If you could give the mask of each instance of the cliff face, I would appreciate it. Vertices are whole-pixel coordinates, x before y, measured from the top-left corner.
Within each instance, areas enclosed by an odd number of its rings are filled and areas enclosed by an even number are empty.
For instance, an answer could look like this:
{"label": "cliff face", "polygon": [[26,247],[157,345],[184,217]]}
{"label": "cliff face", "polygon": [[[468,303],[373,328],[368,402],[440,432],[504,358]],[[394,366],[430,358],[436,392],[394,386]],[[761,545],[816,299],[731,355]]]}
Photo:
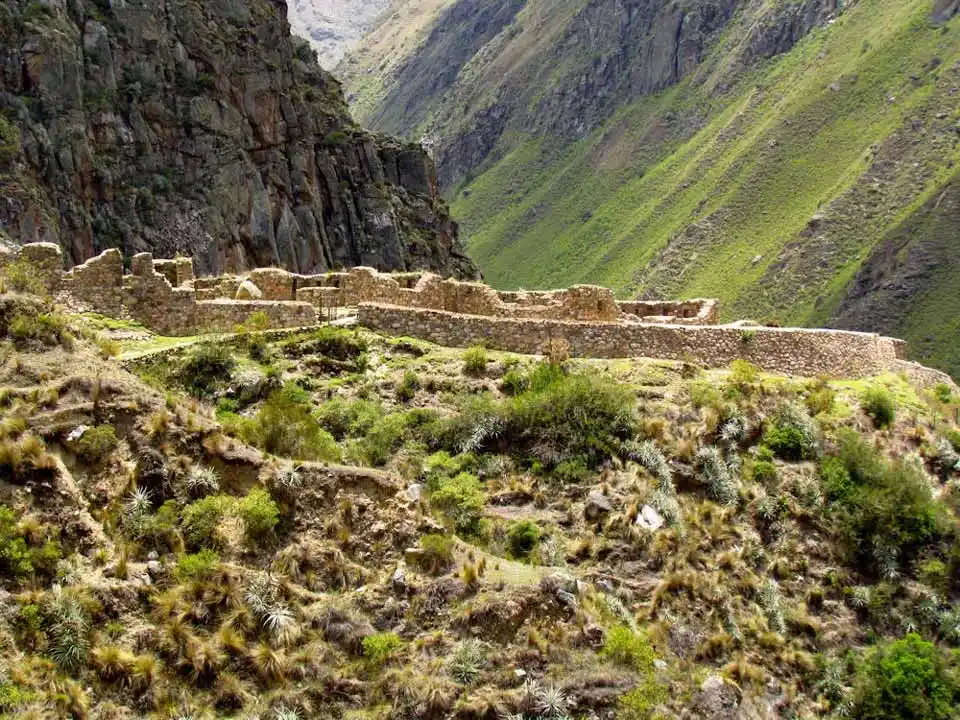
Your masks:
{"label": "cliff face", "polygon": [[362,131],[350,119],[338,83],[319,67],[307,44],[292,37],[281,0],[46,0],[38,1],[4,0],[0,9],[0,225],[14,241],[58,241],[75,264],[109,247],[119,247],[127,254],[148,250],[165,257],[178,252],[195,255],[200,270],[224,273],[272,263],[305,273],[364,263],[383,270],[424,268],[468,278],[477,273],[458,245],[457,230],[437,192],[434,165],[420,148]]}

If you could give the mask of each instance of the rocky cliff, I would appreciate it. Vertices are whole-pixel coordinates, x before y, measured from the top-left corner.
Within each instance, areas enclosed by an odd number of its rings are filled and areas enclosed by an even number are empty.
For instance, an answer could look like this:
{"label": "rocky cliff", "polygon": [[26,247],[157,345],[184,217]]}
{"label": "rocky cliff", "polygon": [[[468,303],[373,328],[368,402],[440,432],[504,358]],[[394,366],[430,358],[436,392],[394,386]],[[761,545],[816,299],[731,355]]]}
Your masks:
{"label": "rocky cliff", "polygon": [[126,255],[148,249],[163,257],[179,252],[195,255],[200,270],[222,272],[274,264],[305,272],[364,263],[384,270],[422,268],[469,278],[477,272],[458,246],[457,229],[437,193],[434,164],[419,147],[365,132],[350,119],[338,83],[320,67],[306,43],[292,38],[283,0],[39,0],[3,0],[0,13],[0,225],[14,241],[58,241],[75,264],[108,247],[120,247]]}
{"label": "rocky cliff", "polygon": [[[440,178],[473,256],[494,286],[542,288],[589,282],[612,286],[623,298],[719,297],[725,320],[746,317],[778,323],[867,329],[905,335],[922,360],[960,373],[960,346],[936,312],[916,312],[905,322],[905,307],[942,308],[956,285],[948,272],[926,273],[927,259],[959,252],[948,200],[960,155],[960,4],[955,0],[601,0],[491,0],[447,0],[410,37],[387,43],[393,29],[381,26],[339,68],[360,118],[381,130],[434,139]],[[924,238],[904,234],[905,228],[933,234]],[[369,49],[388,60],[375,65]],[[428,0],[399,0],[432,7]],[[909,263],[892,248],[905,248]]]}

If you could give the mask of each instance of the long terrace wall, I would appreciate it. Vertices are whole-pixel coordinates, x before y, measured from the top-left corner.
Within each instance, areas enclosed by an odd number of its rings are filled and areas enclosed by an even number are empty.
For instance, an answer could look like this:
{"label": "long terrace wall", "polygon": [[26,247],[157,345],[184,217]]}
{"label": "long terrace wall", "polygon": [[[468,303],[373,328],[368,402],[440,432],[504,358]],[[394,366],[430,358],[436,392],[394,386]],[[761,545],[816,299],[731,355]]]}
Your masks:
{"label": "long terrace wall", "polygon": [[433,310],[408,308],[364,302],[359,309],[359,323],[369,329],[394,335],[414,337],[446,346],[465,347],[481,343],[492,349],[529,354],[545,353],[553,340],[561,339],[567,342],[572,356],[606,358],[643,357],[695,362],[708,367],[724,367],[736,359],[745,359],[767,371],[808,376],[854,377],[875,374],[889,369],[902,358],[904,345],[902,341],[873,334],[830,330],[762,328],[741,328],[726,326],[687,326],[614,322],[586,322],[478,317]]}
{"label": "long terrace wall", "polygon": [[[308,303],[264,300],[242,301],[221,299],[199,300],[189,281],[193,268],[178,260],[160,262],[160,272],[151,254],[145,253],[132,257],[130,274],[124,274],[123,259],[118,250],[109,250],[62,275],[59,289],[67,296],[92,310],[114,317],[129,317],[162,334],[174,336],[192,335],[207,332],[230,332],[256,312],[266,313],[272,328],[312,326],[317,322],[316,309]],[[174,288],[170,281],[170,276],[183,279],[184,284]]]}

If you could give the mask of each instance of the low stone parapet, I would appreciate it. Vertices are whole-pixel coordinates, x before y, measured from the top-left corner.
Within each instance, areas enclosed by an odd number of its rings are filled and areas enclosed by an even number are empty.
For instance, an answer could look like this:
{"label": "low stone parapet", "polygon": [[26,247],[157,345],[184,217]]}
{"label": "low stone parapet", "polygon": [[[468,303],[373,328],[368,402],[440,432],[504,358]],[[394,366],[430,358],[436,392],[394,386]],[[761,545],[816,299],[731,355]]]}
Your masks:
{"label": "low stone parapet", "polygon": [[615,322],[585,322],[537,319],[493,318],[369,303],[359,305],[359,323],[369,329],[394,335],[414,337],[446,346],[467,347],[480,343],[491,349],[529,354],[545,354],[553,341],[564,340],[573,357],[619,358],[642,357],[692,362],[708,367],[727,367],[733,360],[744,359],[767,371],[806,376],[860,377],[889,370],[901,355],[899,341],[874,334],[832,330],[786,329],[761,327],[741,328],[726,326],[685,326],[666,324]]}

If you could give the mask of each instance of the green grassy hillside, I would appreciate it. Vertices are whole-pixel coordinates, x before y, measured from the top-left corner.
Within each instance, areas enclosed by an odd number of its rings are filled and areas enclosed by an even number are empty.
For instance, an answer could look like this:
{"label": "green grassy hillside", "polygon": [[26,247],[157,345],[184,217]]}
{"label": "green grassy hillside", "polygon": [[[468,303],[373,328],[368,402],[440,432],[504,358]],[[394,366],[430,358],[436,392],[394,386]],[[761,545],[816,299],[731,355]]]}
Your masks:
{"label": "green grassy hillside", "polygon": [[[960,158],[960,19],[934,0],[862,0],[833,5],[815,0],[724,0],[629,3],[626,16],[613,3],[530,0],[507,27],[463,65],[454,81],[448,73],[426,90],[416,70],[436,66],[438,79],[451,28],[475,38],[488,27],[464,0],[446,5],[431,25],[418,26],[418,40],[394,51],[389,69],[379,72],[362,53],[346,66],[346,83],[368,110],[364,117],[379,129],[438,138],[438,165],[469,250],[491,284],[504,289],[554,287],[585,282],[612,286],[621,297],[720,297],[725,320],[743,318],[803,325],[835,325],[904,335],[918,357],[960,374],[960,344],[943,319],[956,292],[950,262],[960,248],[957,214],[941,201]],[[380,90],[374,98],[367,90],[375,77]],[[932,255],[941,259],[932,265],[917,261]]]}
{"label": "green grassy hillside", "polygon": [[[559,151],[549,139],[525,137],[502,159],[457,189],[453,209],[488,280],[500,287],[541,287],[587,281],[611,285],[623,295],[712,295],[726,300],[726,315],[776,313],[781,320],[803,323],[828,316],[822,303],[837,304],[840,292],[883,231],[937,192],[959,152],[956,141],[957,108],[948,106],[959,79],[953,65],[960,56],[958,22],[939,29],[926,23],[930,2],[877,0],[860,4],[827,29],[816,31],[789,53],[747,75],[725,96],[712,96],[693,78],[662,94],[635,102],[587,139]],[[923,162],[922,173],[899,167],[884,185],[873,184],[878,213],[859,212],[856,224],[831,240],[831,256],[795,257],[815,248],[820,232],[801,234],[818,212],[830,219],[832,204],[873,177],[872,146],[898,142],[897,133],[910,133],[916,120],[923,126],[923,142],[890,161],[902,165]],[[707,119],[701,131],[684,138],[683,121],[696,114]],[[772,278],[785,261],[796,266],[794,278]],[[895,196],[896,207],[884,206],[885,196]]]}

